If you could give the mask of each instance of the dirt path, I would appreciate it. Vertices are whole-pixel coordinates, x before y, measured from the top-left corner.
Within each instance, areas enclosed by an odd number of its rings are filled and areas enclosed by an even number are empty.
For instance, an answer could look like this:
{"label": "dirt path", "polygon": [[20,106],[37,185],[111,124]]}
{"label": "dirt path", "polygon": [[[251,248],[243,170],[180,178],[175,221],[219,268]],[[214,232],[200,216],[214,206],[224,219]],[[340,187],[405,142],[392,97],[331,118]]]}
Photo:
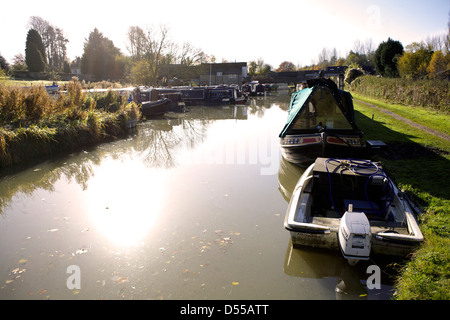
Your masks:
{"label": "dirt path", "polygon": [[384,113],[388,114],[396,119],[404,122],[415,128],[419,129],[428,133],[449,141],[450,141],[450,136],[446,134],[417,123],[401,116],[389,110],[382,108],[378,107],[374,105],[360,100],[354,99],[354,100],[373,108],[374,108]]}

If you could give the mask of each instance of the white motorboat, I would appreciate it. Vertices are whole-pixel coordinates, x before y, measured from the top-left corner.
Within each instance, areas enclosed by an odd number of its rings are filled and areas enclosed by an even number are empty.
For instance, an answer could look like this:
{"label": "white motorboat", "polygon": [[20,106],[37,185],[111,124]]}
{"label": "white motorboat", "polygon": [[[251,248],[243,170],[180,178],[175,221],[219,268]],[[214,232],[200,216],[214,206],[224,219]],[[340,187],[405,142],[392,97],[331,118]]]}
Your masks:
{"label": "white motorboat", "polygon": [[423,241],[423,236],[421,232],[409,199],[397,187],[384,171],[381,164],[365,160],[325,158],[317,158],[315,162],[307,168],[298,181],[292,194],[285,217],[285,228],[290,231],[293,245],[336,249],[340,248],[345,258],[352,264],[362,260],[368,260],[371,254],[406,256],[413,251],[415,247]]}

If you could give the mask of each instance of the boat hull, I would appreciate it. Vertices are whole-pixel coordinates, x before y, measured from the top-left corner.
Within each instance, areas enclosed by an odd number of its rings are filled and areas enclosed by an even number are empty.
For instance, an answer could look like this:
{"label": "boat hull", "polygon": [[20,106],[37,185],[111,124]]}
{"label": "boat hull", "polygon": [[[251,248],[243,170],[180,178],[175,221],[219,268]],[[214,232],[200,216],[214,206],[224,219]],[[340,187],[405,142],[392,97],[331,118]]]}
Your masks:
{"label": "boat hull", "polygon": [[[329,232],[319,232],[315,233],[307,230],[300,230],[290,229],[290,234],[293,247],[307,247],[334,250],[340,250],[338,239],[338,230],[332,230]],[[407,257],[418,245],[421,241],[399,241],[377,238],[377,234],[374,234],[374,239],[372,239],[372,246],[371,253],[375,255],[382,255],[403,257]]]}
{"label": "boat hull", "polygon": [[154,117],[161,116],[168,112],[171,104],[171,100],[166,98],[165,99],[161,99],[156,101],[153,101],[143,102],[141,106],[141,112],[143,117],[149,118]]}
{"label": "boat hull", "polygon": [[284,159],[294,164],[304,167],[309,166],[318,157],[358,158],[364,155],[366,150],[362,145],[361,138],[357,135],[326,136],[320,132],[316,134],[294,135],[288,135],[285,137],[280,139],[280,147],[282,155]]}

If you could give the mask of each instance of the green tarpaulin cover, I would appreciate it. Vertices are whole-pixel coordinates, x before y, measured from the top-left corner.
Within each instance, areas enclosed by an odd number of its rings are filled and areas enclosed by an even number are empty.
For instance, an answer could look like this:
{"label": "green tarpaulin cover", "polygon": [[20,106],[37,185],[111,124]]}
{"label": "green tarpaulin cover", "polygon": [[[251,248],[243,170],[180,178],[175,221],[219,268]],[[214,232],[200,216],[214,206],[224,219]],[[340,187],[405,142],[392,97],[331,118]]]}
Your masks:
{"label": "green tarpaulin cover", "polygon": [[308,101],[314,96],[314,92],[320,88],[327,88],[334,98],[336,105],[355,132],[361,133],[354,121],[354,112],[351,94],[349,92],[338,89],[332,80],[326,79],[317,79],[314,86],[296,92],[292,94],[286,123],[278,137],[285,137],[291,125],[296,121],[297,117],[305,106],[307,106]]}

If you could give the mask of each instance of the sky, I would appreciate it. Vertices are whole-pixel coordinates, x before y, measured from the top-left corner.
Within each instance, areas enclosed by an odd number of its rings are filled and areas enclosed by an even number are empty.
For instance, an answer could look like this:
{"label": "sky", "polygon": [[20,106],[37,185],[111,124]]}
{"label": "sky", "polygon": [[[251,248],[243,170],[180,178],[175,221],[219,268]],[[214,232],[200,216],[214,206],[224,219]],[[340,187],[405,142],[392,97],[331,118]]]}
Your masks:
{"label": "sky", "polygon": [[99,0],[55,1],[41,0],[3,1],[0,7],[0,54],[11,63],[14,56],[19,53],[24,54],[30,16],[39,16],[62,30],[69,41],[67,45],[68,57],[72,59],[83,54],[83,46],[90,33],[96,28],[125,54],[130,54],[126,48],[128,27],[135,26],[157,29],[162,25],[168,26],[170,40],[180,45],[186,42],[216,57],[216,61],[245,62],[261,58],[275,69],[285,60],[301,66],[314,64],[323,48],[335,49],[342,58],[353,48],[356,40],[363,43],[370,38],[375,48],[389,37],[400,42],[405,46],[413,42],[420,42],[428,37],[447,33],[450,9],[450,0],[255,0],[166,0],[162,1],[146,0],[107,1]]}

